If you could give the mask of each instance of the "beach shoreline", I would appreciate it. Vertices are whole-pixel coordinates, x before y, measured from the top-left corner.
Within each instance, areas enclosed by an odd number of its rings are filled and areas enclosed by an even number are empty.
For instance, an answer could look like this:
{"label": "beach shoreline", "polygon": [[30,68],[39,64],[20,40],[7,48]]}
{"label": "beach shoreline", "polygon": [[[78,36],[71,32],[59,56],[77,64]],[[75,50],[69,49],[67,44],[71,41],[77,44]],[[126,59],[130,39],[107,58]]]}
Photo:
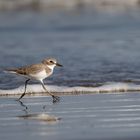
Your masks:
{"label": "beach shoreline", "polygon": [[7,11],[12,10],[12,11],[16,10],[17,11],[28,10],[41,11],[60,10],[64,9],[68,10],[79,9],[85,9],[90,7],[91,9],[100,10],[98,11],[103,11],[107,9],[119,9],[117,10],[124,9],[135,8],[140,6],[140,0],[117,0],[119,1],[113,0],[70,0],[72,1],[64,0],[50,0],[52,1],[46,0],[10,0],[6,1],[4,0],[0,0],[0,11]]}

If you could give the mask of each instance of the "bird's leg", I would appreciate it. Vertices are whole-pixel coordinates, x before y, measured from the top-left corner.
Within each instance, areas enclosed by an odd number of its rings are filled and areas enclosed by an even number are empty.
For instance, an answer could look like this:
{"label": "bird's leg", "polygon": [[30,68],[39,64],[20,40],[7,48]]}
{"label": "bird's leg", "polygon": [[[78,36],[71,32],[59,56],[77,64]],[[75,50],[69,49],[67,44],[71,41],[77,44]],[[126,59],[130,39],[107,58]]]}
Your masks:
{"label": "bird's leg", "polygon": [[60,98],[61,97],[56,96],[47,90],[42,80],[41,83],[41,84],[43,88],[47,93],[48,91],[48,94],[52,96],[53,100],[53,103],[59,102]]}
{"label": "bird's leg", "polygon": [[25,86],[24,93],[19,97],[18,101],[21,101],[19,100],[23,98],[24,95],[25,97],[27,86],[27,85],[30,80],[31,79],[27,79],[25,82]]}

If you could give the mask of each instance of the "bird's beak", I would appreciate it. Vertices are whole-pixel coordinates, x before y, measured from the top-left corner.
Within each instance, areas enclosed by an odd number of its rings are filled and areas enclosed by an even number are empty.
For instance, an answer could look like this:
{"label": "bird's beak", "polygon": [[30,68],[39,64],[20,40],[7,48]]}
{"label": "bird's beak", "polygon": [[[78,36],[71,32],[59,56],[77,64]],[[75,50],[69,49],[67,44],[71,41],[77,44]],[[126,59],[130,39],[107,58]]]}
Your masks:
{"label": "bird's beak", "polygon": [[58,63],[56,63],[56,66],[62,67],[64,66]]}

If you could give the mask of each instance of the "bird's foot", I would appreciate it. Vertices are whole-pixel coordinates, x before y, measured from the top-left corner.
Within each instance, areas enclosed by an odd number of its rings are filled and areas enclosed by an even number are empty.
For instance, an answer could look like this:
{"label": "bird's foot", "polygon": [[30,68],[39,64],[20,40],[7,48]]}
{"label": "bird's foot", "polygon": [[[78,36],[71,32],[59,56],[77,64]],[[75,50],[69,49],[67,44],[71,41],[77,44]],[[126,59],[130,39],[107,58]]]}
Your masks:
{"label": "bird's foot", "polygon": [[60,101],[60,97],[58,96],[56,96],[52,95],[53,101],[53,103],[56,103]]}

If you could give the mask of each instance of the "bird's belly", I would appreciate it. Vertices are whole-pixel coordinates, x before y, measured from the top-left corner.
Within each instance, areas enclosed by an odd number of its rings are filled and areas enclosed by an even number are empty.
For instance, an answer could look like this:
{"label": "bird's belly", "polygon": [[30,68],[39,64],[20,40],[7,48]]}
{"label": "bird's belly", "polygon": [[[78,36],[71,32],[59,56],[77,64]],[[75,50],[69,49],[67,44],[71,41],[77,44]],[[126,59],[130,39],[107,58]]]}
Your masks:
{"label": "bird's belly", "polygon": [[35,74],[30,74],[30,77],[37,80],[41,80],[46,78],[50,75],[48,74],[47,74],[45,70]]}

